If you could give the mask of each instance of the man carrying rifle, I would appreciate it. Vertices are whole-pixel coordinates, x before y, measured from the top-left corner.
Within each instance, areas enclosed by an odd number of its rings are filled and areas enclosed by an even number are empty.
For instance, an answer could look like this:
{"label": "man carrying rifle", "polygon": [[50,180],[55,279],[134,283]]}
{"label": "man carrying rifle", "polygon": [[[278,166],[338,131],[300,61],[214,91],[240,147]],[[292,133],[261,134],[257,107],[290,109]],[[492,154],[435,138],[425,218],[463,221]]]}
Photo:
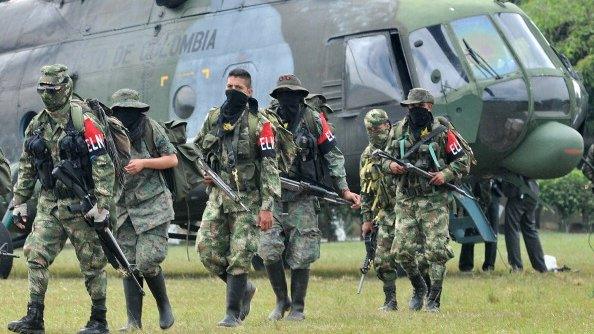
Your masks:
{"label": "man carrying rifle", "polygon": [[396,268],[396,262],[394,256],[390,251],[394,238],[394,205],[393,201],[395,189],[394,175],[389,173],[382,173],[379,159],[372,156],[373,152],[378,149],[384,149],[388,141],[391,125],[386,112],[381,109],[372,109],[366,114],[364,121],[369,140],[369,144],[362,153],[360,161],[361,205],[361,212],[363,220],[362,231],[363,235],[367,236],[374,232],[374,228],[377,229],[376,239],[377,248],[373,262],[378,277],[383,283],[383,289],[385,296],[385,301],[379,310],[386,311],[397,310],[396,290],[395,281],[397,277]]}
{"label": "man carrying rifle", "polygon": [[[126,256],[136,267],[135,277],[139,282],[146,281],[157,303],[161,328],[166,329],[172,326],[174,322],[171,306],[167,294],[164,276],[160,264],[165,258],[167,253],[167,242],[169,222],[174,219],[173,203],[171,194],[160,171],[177,166],[178,162],[175,149],[169,140],[163,128],[155,121],[147,116],[149,105],[141,102],[137,91],[130,89],[120,89],[113,94],[111,108],[114,114],[128,130],[131,143],[131,159],[125,168],[126,174],[122,193],[117,203],[117,225],[114,229],[119,243]],[[127,325],[120,331],[131,331],[141,328],[142,304],[142,294],[136,285],[133,277],[125,277],[123,282],[128,318]],[[149,147],[153,147],[155,152],[150,151]]]}
{"label": "man carrying rifle", "polygon": [[396,162],[385,159],[382,164],[384,171],[396,175],[398,186],[395,201],[395,236],[391,251],[407,273],[414,289],[408,308],[419,311],[423,306],[424,298],[428,289],[418,265],[417,256],[424,249],[426,260],[431,264],[430,271],[431,287],[427,300],[427,310],[433,312],[439,311],[446,262],[454,256],[449,244],[448,217],[448,195],[444,183],[458,180],[470,170],[470,159],[464,149],[467,145],[446,119],[434,118],[431,112],[434,100],[429,91],[421,88],[413,88],[401,105],[407,107],[409,112],[406,117],[394,126],[394,132],[386,148],[388,154],[406,161],[423,170],[429,172],[430,179],[417,173]]}
{"label": "man carrying rifle", "polygon": [[215,186],[212,178],[206,175],[204,180],[208,187],[209,197],[198,234],[196,244],[202,262],[209,271],[219,276],[227,285],[226,316],[219,322],[219,326],[234,327],[240,325],[250,311],[250,302],[257,289],[247,280],[252,258],[257,250],[260,232],[268,230],[272,226],[274,201],[280,196],[280,183],[275,148],[275,135],[273,126],[258,110],[257,102],[252,96],[251,75],[243,69],[234,69],[229,73],[225,92],[227,99],[221,107],[211,109],[195,141],[197,148],[201,151],[205,161],[240,197],[241,203],[236,202],[220,188]]}
{"label": "man carrying rifle", "polygon": [[[104,131],[90,112],[84,112],[83,131],[76,131],[73,121],[74,108],[83,108],[87,106],[72,102],[73,83],[64,65],[52,65],[42,67],[37,89],[46,108],[35,116],[27,128],[18,173],[18,181],[14,189],[14,217],[16,227],[24,229],[27,222],[27,201],[32,195],[36,181],[40,180],[42,187],[32,228],[24,246],[24,253],[27,259],[30,299],[26,316],[9,324],[8,329],[17,333],[44,332],[44,299],[49,279],[48,268],[62,249],[67,239],[71,241],[80,264],[81,271],[85,278],[85,285],[92,301],[90,321],[79,333],[107,333],[106,306],[106,277],[104,269],[107,262],[95,229],[101,229],[109,223],[109,208],[112,203],[112,194],[114,182],[114,166],[106,150]],[[80,201],[73,192],[55,179],[51,174],[54,165],[65,159],[75,160],[81,168],[77,170],[94,191],[97,203],[84,215],[67,210],[72,205],[77,205]],[[85,222],[85,217],[96,225],[92,227]]]}
{"label": "man carrying rifle", "polygon": [[[307,192],[293,192],[283,188],[282,198],[277,207],[281,221],[274,222],[272,228],[263,234],[258,252],[264,261],[271,284],[276,296],[276,306],[269,316],[269,320],[280,320],[289,309],[287,320],[304,320],[305,299],[309,277],[309,266],[320,257],[320,243],[321,235],[318,227],[317,214],[320,208],[316,198]],[[295,75],[282,75],[277,82],[277,87],[269,94],[279,102],[271,111],[279,117],[285,128],[291,132],[299,150],[287,176],[291,179],[301,180],[310,183],[319,184],[324,179],[323,164],[327,167],[332,178],[343,199],[351,202],[357,207],[360,203],[360,196],[349,191],[344,166],[344,157],[336,145],[335,138],[326,119],[303,101],[309,92],[301,86],[300,80]],[[286,249],[286,261],[291,269],[291,299],[288,295],[282,256]]]}

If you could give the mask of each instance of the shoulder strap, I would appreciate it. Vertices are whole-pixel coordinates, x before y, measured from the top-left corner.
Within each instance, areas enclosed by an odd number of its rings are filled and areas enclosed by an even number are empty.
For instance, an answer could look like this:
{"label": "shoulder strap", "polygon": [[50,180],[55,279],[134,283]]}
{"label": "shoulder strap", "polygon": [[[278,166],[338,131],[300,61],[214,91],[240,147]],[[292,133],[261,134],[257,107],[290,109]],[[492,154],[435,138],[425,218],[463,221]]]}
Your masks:
{"label": "shoulder strap", "polygon": [[309,132],[316,135],[317,138],[318,133],[315,119],[314,114],[315,110],[310,105],[306,104],[306,108],[305,112],[303,116],[305,121],[305,124]]}
{"label": "shoulder strap", "polygon": [[147,147],[149,153],[153,158],[158,157],[159,157],[154,140],[154,132],[152,124],[150,119],[147,119],[145,123],[145,129],[143,139]]}
{"label": "shoulder strap", "polygon": [[440,125],[439,126],[432,130],[427,136],[427,137],[419,141],[412,146],[409,150],[401,159],[405,160],[413,154],[419,149],[421,145],[425,144],[430,141],[437,136],[447,130],[447,126]]}
{"label": "shoulder strap", "polygon": [[77,131],[82,131],[83,129],[84,118],[83,114],[82,107],[77,104],[72,103],[74,104],[71,104],[71,117],[74,127]]}

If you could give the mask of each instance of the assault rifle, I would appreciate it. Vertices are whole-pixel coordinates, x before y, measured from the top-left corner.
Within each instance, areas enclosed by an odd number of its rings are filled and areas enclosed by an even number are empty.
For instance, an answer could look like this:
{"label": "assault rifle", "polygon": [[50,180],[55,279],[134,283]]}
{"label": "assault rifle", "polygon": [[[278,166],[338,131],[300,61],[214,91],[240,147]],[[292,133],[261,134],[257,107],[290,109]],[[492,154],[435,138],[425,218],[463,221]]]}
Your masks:
{"label": "assault rifle", "polygon": [[[52,172],[52,176],[63,183],[69,189],[80,199],[80,203],[68,206],[69,211],[84,214],[93,208],[97,201],[95,197],[80,179],[71,162],[67,160],[61,160],[55,167]],[[120,248],[110,229],[106,227],[99,229],[95,228],[92,220],[85,218],[86,223],[91,227],[95,229],[106,257],[109,262],[116,270],[121,271],[126,277],[132,277],[136,285],[144,296],[145,292],[133,273],[133,269]]]}
{"label": "assault rifle", "polygon": [[0,246],[0,256],[3,256],[15,258],[19,258],[20,257],[16,255],[11,253],[9,253],[4,249],[7,247],[7,243],[5,243]]}
{"label": "assault rifle", "polygon": [[372,231],[368,233],[364,236],[364,240],[366,255],[360,268],[361,276],[358,286],[357,290],[357,294],[361,293],[364,281],[365,278],[370,269],[375,257],[377,242],[377,238],[378,228],[377,224],[374,224]]}
{"label": "assault rifle", "polygon": [[295,180],[280,176],[281,184],[282,189],[293,192],[298,193],[302,193],[312,195],[320,198],[326,201],[334,204],[343,205],[352,205],[353,203],[342,198],[336,193],[324,188],[305,181]]}
{"label": "assault rifle", "polygon": [[196,161],[198,166],[203,172],[204,176],[208,175],[213,181],[218,188],[229,198],[239,205],[246,211],[250,211],[241,201],[240,196],[227,184],[225,182],[206,162],[203,158],[197,156]]}
{"label": "assault rifle", "polygon": [[[378,149],[373,152],[372,155],[396,162],[411,172],[421,176],[425,178],[430,179],[433,177],[430,173],[420,168],[415,166],[409,162],[401,159],[399,159],[390,155],[384,151]],[[451,190],[458,193],[475,201],[475,198],[463,189],[451,183],[445,183],[441,185]]]}

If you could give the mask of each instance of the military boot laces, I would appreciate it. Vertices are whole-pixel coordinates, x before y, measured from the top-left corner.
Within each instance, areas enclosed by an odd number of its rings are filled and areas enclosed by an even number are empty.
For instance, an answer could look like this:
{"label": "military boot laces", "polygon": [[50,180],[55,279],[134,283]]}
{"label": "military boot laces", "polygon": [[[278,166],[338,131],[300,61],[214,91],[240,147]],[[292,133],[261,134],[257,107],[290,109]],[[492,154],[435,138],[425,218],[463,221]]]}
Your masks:
{"label": "military boot laces", "polygon": [[165,279],[162,272],[157,275],[152,277],[145,277],[148,286],[155,299],[159,313],[159,324],[161,329],[167,329],[174,325],[174,317],[170,303],[168,297],[165,283]]}
{"label": "military boot laces", "polygon": [[410,300],[409,305],[409,309],[417,311],[422,309],[424,299],[427,293],[427,287],[425,282],[422,276],[417,274],[418,275],[410,276],[410,280],[413,287],[413,294]]}
{"label": "military boot laces", "polygon": [[385,301],[383,305],[378,309],[381,311],[395,311],[398,309],[397,305],[396,294],[396,290],[395,285],[392,285],[388,286],[384,286]]}
{"label": "military boot laces", "polygon": [[18,333],[34,334],[38,334],[45,333],[44,328],[43,311],[44,313],[44,304],[39,302],[29,302],[27,309],[27,313],[24,317],[19,320],[8,323],[8,330]]}
{"label": "military boot laces", "polygon": [[291,306],[291,302],[288,296],[287,286],[284,269],[282,261],[278,261],[278,262],[271,265],[266,265],[266,268],[270,282],[276,297],[276,306],[271,312],[268,317],[269,320],[277,321],[283,318],[285,314],[289,310]]}
{"label": "military boot laces", "polygon": [[229,327],[236,327],[242,324],[240,317],[242,299],[245,293],[247,285],[247,274],[242,274],[240,275],[227,275],[226,305],[227,304],[225,317],[218,323],[218,326]]}
{"label": "military boot laces", "polygon": [[439,312],[440,306],[440,300],[442,289],[442,288],[441,284],[434,284],[431,289],[429,293],[429,295],[427,299],[427,305],[426,310],[429,312]]}
{"label": "military boot laces", "polygon": [[290,311],[286,318],[287,320],[294,321],[301,321],[305,319],[304,308],[304,302],[307,290],[309,277],[309,269],[295,269],[291,271],[291,296],[292,300],[291,307]]}
{"label": "military boot laces", "polygon": [[107,311],[105,307],[97,307],[93,306],[91,310],[91,314],[90,318],[85,327],[78,331],[78,334],[100,334],[109,333],[106,317],[106,311]]}

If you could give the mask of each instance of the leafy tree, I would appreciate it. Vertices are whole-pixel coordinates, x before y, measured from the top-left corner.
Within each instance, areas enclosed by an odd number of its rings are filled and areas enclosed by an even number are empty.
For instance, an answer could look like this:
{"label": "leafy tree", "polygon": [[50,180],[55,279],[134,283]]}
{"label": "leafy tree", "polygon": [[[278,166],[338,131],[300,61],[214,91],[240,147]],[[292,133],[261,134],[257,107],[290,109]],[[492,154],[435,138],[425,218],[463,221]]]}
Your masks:
{"label": "leafy tree", "polygon": [[590,108],[594,107],[594,28],[593,5],[592,0],[522,0],[519,5],[532,19],[551,44],[560,52],[567,57],[584,79],[584,84],[590,96]]}
{"label": "leafy tree", "polygon": [[561,226],[567,233],[569,230],[569,224],[568,220],[571,215],[578,213],[582,215],[582,222],[585,226],[589,226],[589,217],[594,210],[594,196],[590,189],[590,183],[583,174],[579,170],[575,169],[570,173],[560,178],[547,180],[542,180],[539,182],[540,190],[540,199],[548,206],[558,213],[561,218]]}

